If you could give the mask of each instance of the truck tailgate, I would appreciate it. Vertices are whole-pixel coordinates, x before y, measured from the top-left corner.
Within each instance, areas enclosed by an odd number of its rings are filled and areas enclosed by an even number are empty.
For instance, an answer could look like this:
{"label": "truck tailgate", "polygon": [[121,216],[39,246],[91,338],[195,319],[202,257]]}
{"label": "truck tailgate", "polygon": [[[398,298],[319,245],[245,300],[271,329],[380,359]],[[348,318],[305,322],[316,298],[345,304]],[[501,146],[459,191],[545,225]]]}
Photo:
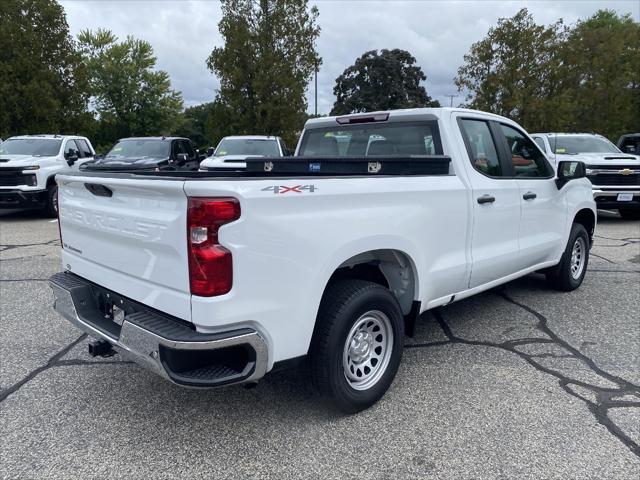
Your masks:
{"label": "truck tailgate", "polygon": [[58,176],[59,204],[63,264],[66,269],[93,282],[154,308],[186,320],[191,320],[186,230],[187,199],[183,190],[184,182],[180,180],[160,180],[65,176]]}

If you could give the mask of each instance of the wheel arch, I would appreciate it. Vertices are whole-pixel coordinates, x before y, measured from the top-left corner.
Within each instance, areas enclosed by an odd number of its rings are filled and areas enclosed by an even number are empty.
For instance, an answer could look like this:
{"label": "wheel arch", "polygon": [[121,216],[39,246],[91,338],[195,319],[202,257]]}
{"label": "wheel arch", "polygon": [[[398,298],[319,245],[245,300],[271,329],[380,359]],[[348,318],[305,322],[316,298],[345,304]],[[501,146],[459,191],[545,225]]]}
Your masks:
{"label": "wheel arch", "polygon": [[574,216],[572,224],[577,223],[583,225],[587,231],[591,244],[593,244],[593,238],[595,230],[596,222],[596,214],[592,209],[588,208],[583,208],[578,210]]}
{"label": "wheel arch", "polygon": [[45,185],[47,189],[52,186],[56,185],[57,183],[55,179],[56,175],[56,173],[53,173],[47,177],[46,184],[47,185]]}
{"label": "wheel arch", "polygon": [[382,248],[362,252],[352,255],[338,264],[331,273],[324,286],[323,293],[331,283],[339,279],[359,279],[374,282],[390,290],[397,299],[402,311],[405,316],[410,315],[415,308],[415,303],[418,296],[418,277],[415,263],[410,255],[404,251],[393,248]]}

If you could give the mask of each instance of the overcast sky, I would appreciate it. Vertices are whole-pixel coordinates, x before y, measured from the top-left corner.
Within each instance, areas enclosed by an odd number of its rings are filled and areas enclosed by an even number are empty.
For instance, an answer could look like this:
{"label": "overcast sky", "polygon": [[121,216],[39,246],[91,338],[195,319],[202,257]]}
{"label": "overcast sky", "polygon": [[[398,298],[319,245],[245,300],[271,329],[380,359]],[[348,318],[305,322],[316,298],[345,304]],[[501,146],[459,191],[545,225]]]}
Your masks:
{"label": "overcast sky", "polygon": [[[561,18],[568,24],[588,17],[601,8],[609,8],[621,13],[630,13],[636,21],[640,21],[640,0],[596,1],[563,0],[547,1],[417,1],[311,0],[319,9],[319,23],[322,30],[316,46],[323,61],[318,77],[318,113],[328,113],[334,102],[333,89],[335,78],[366,50],[402,48],[414,55],[427,76],[426,87],[428,94],[446,106],[451,101],[445,96],[457,93],[453,81],[457,70],[472,43],[481,39],[500,17],[509,17],[525,6],[531,11],[537,23],[550,24]],[[157,67],[170,73],[173,88],[182,92],[186,106],[212,101],[219,86],[218,80],[206,67],[206,60],[214,46],[223,45],[217,25],[221,17],[220,5],[217,1],[157,0],[62,0],[73,36],[83,29],[108,28],[121,38],[129,34],[150,42],[158,59]],[[314,93],[312,80],[308,90],[309,112],[313,111]],[[454,105],[462,101],[462,97],[454,98]]]}

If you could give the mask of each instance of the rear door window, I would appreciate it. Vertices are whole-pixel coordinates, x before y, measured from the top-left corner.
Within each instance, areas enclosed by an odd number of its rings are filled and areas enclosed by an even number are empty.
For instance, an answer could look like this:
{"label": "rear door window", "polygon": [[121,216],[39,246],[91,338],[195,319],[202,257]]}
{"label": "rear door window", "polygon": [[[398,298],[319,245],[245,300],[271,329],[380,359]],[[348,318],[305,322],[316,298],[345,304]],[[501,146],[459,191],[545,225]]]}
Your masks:
{"label": "rear door window", "polygon": [[299,156],[400,156],[423,155],[443,155],[442,147],[436,121],[421,122],[374,123],[364,124],[346,125],[324,128],[312,128],[305,131],[302,141]]}
{"label": "rear door window", "polygon": [[460,119],[460,125],[468,155],[474,168],[482,174],[493,177],[499,177],[504,175],[500,163],[495,141],[491,132],[488,122],[480,119]]}

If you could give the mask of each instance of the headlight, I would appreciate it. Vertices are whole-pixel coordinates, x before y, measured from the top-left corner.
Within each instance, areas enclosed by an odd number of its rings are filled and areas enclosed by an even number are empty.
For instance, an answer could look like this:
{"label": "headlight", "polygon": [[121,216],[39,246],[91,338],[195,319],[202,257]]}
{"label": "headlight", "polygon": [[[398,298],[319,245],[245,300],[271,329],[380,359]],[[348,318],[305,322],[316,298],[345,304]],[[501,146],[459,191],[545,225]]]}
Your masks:
{"label": "headlight", "polygon": [[40,169],[40,166],[38,165],[32,165],[34,166],[30,166],[24,167],[24,170],[36,170]]}

